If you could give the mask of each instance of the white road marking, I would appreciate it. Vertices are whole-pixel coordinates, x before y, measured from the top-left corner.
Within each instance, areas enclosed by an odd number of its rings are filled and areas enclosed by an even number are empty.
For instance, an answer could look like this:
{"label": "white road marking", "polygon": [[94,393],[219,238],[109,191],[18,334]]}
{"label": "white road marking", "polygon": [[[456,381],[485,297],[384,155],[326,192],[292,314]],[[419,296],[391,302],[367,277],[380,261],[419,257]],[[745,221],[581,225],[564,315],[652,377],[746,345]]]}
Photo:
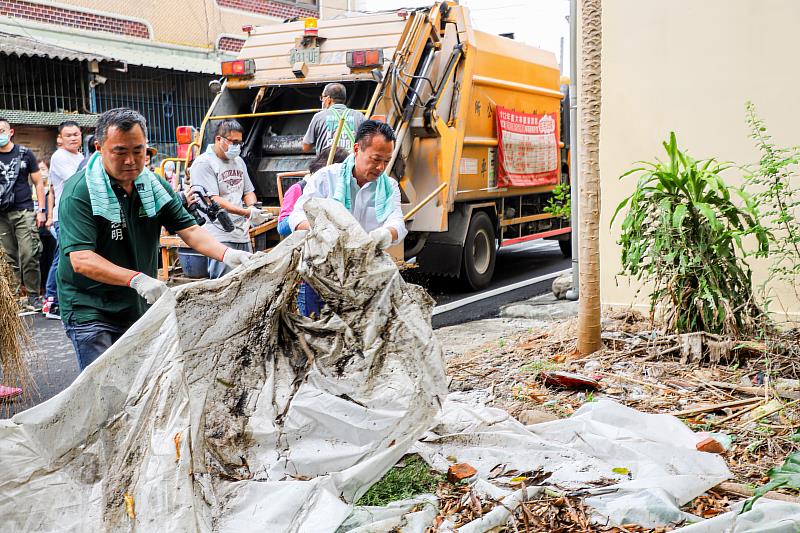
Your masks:
{"label": "white road marking", "polygon": [[469,304],[530,285],[555,278],[570,271],[570,269],[563,270],[529,279],[480,293],[443,305],[434,307],[432,314],[433,316],[459,308]]}

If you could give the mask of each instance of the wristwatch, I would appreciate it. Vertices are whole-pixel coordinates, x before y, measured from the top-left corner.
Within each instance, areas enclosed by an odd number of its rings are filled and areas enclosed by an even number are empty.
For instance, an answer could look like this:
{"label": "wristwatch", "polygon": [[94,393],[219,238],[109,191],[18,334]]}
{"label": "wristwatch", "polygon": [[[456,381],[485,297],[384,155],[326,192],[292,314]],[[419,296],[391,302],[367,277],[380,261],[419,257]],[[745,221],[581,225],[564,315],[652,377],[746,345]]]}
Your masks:
{"label": "wristwatch", "polygon": [[47,212],[47,208],[39,208],[38,211],[40,213],[45,213]]}

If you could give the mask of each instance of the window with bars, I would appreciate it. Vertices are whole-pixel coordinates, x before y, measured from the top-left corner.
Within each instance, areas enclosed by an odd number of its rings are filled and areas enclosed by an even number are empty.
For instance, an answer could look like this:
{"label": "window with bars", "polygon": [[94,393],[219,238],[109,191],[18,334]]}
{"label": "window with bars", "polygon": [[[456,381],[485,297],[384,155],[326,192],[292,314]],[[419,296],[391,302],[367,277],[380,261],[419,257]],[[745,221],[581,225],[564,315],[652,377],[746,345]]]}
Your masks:
{"label": "window with bars", "polygon": [[178,126],[185,125],[199,126],[213,98],[208,88],[208,82],[214,77],[210,75],[181,72],[144,67],[129,66],[127,73],[101,67],[101,74],[108,79],[96,89],[97,112],[102,112],[112,108],[125,107],[135,109],[144,115],[148,124],[148,136],[150,144],[156,146],[160,156],[165,154],[174,155],[176,151],[175,131]]}
{"label": "window with bars", "polygon": [[65,61],[39,57],[19,57],[0,54],[0,108],[38,112],[88,113],[88,104],[86,98],[86,67],[81,61]]}

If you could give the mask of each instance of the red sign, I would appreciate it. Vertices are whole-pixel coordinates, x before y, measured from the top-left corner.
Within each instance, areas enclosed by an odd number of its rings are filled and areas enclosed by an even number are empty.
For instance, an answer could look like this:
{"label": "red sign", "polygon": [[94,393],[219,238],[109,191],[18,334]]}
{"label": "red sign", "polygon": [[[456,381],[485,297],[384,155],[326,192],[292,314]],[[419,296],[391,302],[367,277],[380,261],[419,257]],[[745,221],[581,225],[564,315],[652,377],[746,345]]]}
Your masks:
{"label": "red sign", "polygon": [[521,113],[497,106],[496,111],[498,139],[498,186],[503,187],[507,186],[524,187],[557,184],[560,179],[560,169],[558,141],[558,126],[556,113],[534,114]]}

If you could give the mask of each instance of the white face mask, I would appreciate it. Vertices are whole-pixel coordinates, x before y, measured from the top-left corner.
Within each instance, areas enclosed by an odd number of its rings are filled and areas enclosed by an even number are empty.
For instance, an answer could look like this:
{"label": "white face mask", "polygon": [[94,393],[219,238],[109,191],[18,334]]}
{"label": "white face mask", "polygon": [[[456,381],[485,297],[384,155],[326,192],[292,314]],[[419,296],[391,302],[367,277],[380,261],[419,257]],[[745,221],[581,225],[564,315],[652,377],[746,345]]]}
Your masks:
{"label": "white face mask", "polygon": [[230,160],[237,158],[240,155],[241,149],[240,145],[231,144],[225,152],[225,156]]}

